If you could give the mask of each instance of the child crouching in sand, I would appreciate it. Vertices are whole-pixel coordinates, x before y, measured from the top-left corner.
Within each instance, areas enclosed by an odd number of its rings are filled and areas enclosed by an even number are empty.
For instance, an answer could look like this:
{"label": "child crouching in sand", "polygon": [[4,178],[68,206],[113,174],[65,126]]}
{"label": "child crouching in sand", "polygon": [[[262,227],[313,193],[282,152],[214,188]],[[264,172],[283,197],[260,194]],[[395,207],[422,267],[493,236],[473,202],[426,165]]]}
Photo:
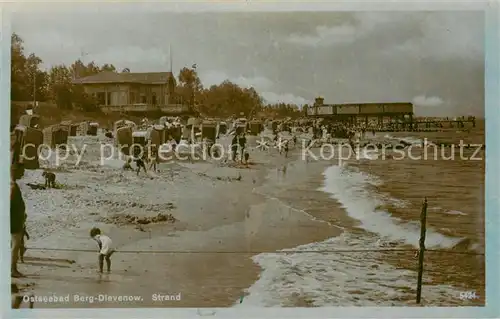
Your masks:
{"label": "child crouching in sand", "polygon": [[102,235],[100,229],[93,227],[90,232],[90,236],[98,243],[99,247],[99,272],[102,273],[103,271],[103,267],[104,259],[106,259],[107,268],[107,272],[110,273],[111,263],[110,257],[115,251],[112,247],[112,240],[107,235]]}

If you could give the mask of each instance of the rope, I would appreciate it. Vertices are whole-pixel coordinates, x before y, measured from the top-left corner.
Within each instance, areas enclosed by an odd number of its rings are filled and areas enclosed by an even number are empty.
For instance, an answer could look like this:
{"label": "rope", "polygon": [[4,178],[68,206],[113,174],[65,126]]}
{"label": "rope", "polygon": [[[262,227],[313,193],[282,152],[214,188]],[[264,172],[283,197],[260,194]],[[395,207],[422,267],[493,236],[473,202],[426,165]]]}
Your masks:
{"label": "rope", "polygon": [[[184,251],[175,250],[116,250],[117,253],[153,254],[260,254],[264,253],[283,254],[308,253],[354,253],[377,252],[410,252],[415,253],[419,249],[352,249],[348,250],[311,250],[289,251],[215,251],[191,251],[183,250]],[[98,250],[60,248],[45,248],[39,247],[29,248],[28,246],[28,250],[51,251],[83,252],[87,252],[96,253]],[[472,255],[479,256],[484,256],[484,253],[479,253],[459,251],[436,250],[430,249],[424,252],[432,252],[452,254]]]}

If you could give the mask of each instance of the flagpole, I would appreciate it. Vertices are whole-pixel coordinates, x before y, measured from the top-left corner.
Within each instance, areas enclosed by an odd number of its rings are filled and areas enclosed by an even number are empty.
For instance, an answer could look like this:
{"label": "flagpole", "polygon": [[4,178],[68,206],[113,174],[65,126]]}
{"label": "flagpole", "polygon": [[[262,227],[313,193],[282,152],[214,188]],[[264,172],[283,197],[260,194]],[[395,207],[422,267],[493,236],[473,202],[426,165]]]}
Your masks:
{"label": "flagpole", "polygon": [[36,68],[33,73],[33,109],[35,108],[36,104]]}
{"label": "flagpole", "polygon": [[170,71],[172,74],[173,70],[172,72],[173,68],[173,64],[172,49],[171,44],[169,45],[169,49],[170,65]]}
{"label": "flagpole", "polygon": [[[192,107],[194,111],[195,109],[195,91],[194,84],[193,82],[192,93]],[[194,63],[191,68],[192,68],[193,71],[196,72],[197,66],[197,65],[198,64]]]}

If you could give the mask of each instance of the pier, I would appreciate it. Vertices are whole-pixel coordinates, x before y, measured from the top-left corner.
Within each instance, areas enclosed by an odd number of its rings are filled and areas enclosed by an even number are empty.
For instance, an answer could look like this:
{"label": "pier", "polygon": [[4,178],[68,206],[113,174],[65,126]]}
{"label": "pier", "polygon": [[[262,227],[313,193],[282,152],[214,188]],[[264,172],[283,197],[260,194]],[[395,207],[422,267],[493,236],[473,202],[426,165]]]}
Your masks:
{"label": "pier", "polygon": [[413,104],[409,102],[371,103],[347,104],[325,104],[323,97],[317,97],[313,106],[306,110],[307,117],[316,118],[322,118],[328,122],[338,122],[350,125],[363,125],[367,127],[373,127],[377,131],[440,131],[448,129],[468,129],[476,127],[476,118],[471,116],[449,119],[450,118],[415,119],[413,109]]}

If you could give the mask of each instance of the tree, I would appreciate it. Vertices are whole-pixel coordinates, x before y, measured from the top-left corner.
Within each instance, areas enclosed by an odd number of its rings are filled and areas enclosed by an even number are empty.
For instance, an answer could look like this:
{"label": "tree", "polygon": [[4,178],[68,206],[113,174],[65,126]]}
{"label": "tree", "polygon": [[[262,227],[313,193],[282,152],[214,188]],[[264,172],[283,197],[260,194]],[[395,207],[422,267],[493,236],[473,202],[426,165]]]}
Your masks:
{"label": "tree", "polygon": [[241,113],[248,117],[255,115],[262,107],[262,99],[254,88],[241,88],[236,84],[227,80],[218,85],[213,85],[209,88],[202,91],[199,99],[201,103],[200,110],[203,114],[218,116],[229,116],[233,115],[240,116]]}
{"label": "tree", "polygon": [[95,97],[92,96],[88,94],[84,91],[83,87],[76,85],[77,86],[73,86],[71,97],[72,97],[72,102],[76,108],[86,112],[89,112],[98,110],[98,102]]}
{"label": "tree", "polygon": [[49,82],[51,98],[56,104],[59,108],[64,109],[72,109],[72,99],[71,95],[72,81],[73,76],[71,70],[64,65],[58,65],[51,68],[49,72]]}
{"label": "tree", "polygon": [[74,78],[80,78],[89,76],[97,74],[101,71],[100,67],[95,64],[95,62],[90,62],[86,65],[79,59],[78,58],[70,67],[73,79]]}
{"label": "tree", "polygon": [[51,98],[56,104],[59,108],[64,109],[72,109],[72,85],[73,74],[72,70],[64,65],[56,65],[51,68],[48,76],[49,80],[50,94]]}
{"label": "tree", "polygon": [[105,71],[116,72],[116,69],[113,64],[104,64],[100,69],[101,72]]}
{"label": "tree", "polygon": [[24,53],[23,40],[14,32],[11,37],[11,99],[15,101],[23,101],[26,94],[26,84],[25,86],[26,78],[25,67],[26,59]]}
{"label": "tree", "polygon": [[26,89],[30,100],[34,100],[41,101],[45,100],[48,94],[47,79],[47,73],[40,70],[40,66],[42,62],[42,60],[34,54],[32,52],[28,57],[25,62],[26,73],[27,77],[25,84],[27,85]]}
{"label": "tree", "polygon": [[125,73],[130,73],[130,69],[129,68],[125,68],[120,72]]}
{"label": "tree", "polygon": [[178,79],[179,85],[188,87],[193,88],[196,90],[194,91],[199,91],[203,89],[203,87],[201,83],[201,81],[195,69],[190,69],[185,67],[179,71]]}
{"label": "tree", "polygon": [[197,73],[195,69],[190,69],[185,67],[180,70],[178,77],[178,86],[176,90],[178,98],[183,101],[189,101],[189,104],[194,106],[195,102],[199,96],[201,91],[202,91],[203,87]]}
{"label": "tree", "polygon": [[294,104],[278,103],[276,104],[270,104],[266,105],[263,109],[263,112],[267,114],[272,117],[290,117],[295,118],[299,117],[303,115],[303,112],[301,112],[298,106]]}
{"label": "tree", "polygon": [[[42,60],[32,52],[27,58],[24,53],[23,40],[17,34],[13,33],[11,37],[11,100],[16,101],[30,101],[34,99],[34,93],[37,100],[42,101],[46,99],[47,95],[47,74],[39,68],[41,67]],[[33,91],[36,86],[36,92]]]}

